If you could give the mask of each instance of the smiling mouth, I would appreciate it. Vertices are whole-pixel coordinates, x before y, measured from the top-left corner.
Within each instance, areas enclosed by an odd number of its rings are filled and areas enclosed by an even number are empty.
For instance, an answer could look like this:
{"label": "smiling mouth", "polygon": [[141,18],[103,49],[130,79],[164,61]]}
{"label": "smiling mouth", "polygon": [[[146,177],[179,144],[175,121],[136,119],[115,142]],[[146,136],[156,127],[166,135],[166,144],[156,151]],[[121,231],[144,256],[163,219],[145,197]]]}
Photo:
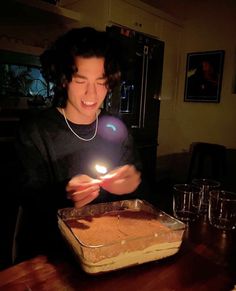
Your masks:
{"label": "smiling mouth", "polygon": [[95,102],[90,101],[86,101],[82,100],[82,104],[83,106],[92,108],[95,107],[97,103]]}

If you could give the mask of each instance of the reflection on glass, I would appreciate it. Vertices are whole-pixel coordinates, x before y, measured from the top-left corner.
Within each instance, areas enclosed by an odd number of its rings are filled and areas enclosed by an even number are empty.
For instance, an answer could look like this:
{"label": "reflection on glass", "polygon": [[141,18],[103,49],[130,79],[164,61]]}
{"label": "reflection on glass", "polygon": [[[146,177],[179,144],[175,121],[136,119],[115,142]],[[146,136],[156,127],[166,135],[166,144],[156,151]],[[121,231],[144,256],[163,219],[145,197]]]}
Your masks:
{"label": "reflection on glass", "polygon": [[134,85],[129,83],[125,81],[124,80],[121,84],[120,90],[121,94],[120,105],[120,112],[123,113],[132,113],[133,109],[134,95]]}
{"label": "reflection on glass", "polygon": [[48,84],[43,77],[41,73],[40,67],[28,65],[4,64],[0,64],[0,96],[5,97],[28,97],[28,102],[33,104],[34,102],[40,105],[44,105],[49,104],[52,99],[53,95],[52,84]]}

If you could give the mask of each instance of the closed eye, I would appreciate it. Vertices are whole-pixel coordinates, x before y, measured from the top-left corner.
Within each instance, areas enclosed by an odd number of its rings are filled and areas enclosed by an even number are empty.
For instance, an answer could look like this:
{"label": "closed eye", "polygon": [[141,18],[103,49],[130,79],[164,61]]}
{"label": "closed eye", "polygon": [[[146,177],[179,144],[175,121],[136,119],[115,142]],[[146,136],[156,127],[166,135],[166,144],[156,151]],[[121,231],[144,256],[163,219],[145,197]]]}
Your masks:
{"label": "closed eye", "polygon": [[104,86],[106,85],[106,81],[102,81],[104,82],[97,82],[97,85]]}
{"label": "closed eye", "polygon": [[75,74],[73,78],[74,82],[78,84],[84,84],[88,81],[87,80],[84,76],[81,76],[77,74]]}
{"label": "closed eye", "polygon": [[82,84],[84,84],[86,81],[82,79],[82,80],[75,79],[75,83]]}
{"label": "closed eye", "polygon": [[103,78],[98,78],[96,83],[98,84],[96,85],[105,86],[106,86],[107,82],[107,79],[102,77]]}

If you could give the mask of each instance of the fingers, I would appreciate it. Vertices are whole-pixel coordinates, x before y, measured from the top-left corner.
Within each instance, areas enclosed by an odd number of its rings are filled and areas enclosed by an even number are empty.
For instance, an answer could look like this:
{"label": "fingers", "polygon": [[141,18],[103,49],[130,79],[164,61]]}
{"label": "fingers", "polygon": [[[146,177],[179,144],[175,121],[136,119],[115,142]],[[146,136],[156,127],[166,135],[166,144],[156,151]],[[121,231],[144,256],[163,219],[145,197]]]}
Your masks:
{"label": "fingers", "polygon": [[72,200],[75,204],[75,207],[81,207],[87,204],[93,200],[99,195],[100,187],[101,180],[95,179],[92,178],[86,175],[80,175],[73,177],[68,183],[66,187],[67,194],[67,198]]}
{"label": "fingers", "polygon": [[141,181],[141,175],[139,171],[137,171],[135,167],[130,165],[126,165],[124,166],[119,168],[102,177],[101,178],[102,182],[100,185],[101,187],[111,193],[119,195],[126,194],[133,192],[137,188]]}
{"label": "fingers", "polygon": [[132,165],[125,165],[111,171],[107,174],[99,178],[101,179],[94,179],[86,175],[79,175],[72,178],[69,182],[66,187],[68,198],[72,200],[77,208],[81,207],[89,203],[93,200],[98,196],[100,191],[100,187],[109,192],[115,194],[120,195],[127,194],[133,192],[137,188],[141,181],[141,175],[139,171]]}
{"label": "fingers", "polygon": [[92,193],[97,192],[99,192],[100,188],[99,186],[95,185],[96,186],[92,186],[87,188],[83,190],[78,191],[74,191],[73,193],[68,192],[68,198],[75,202],[79,201],[84,199]]}
{"label": "fingers", "polygon": [[95,199],[99,194],[99,190],[97,191],[95,191],[91,193],[83,199],[74,203],[75,208],[80,208],[86,205]]}
{"label": "fingers", "polygon": [[101,180],[96,179],[92,179],[92,178],[86,175],[79,175],[74,177],[68,182],[68,183],[66,187],[66,191],[69,192],[71,192],[85,189],[93,185],[95,186],[100,184],[101,182]]}
{"label": "fingers", "polygon": [[93,200],[98,196],[100,191],[100,187],[96,185],[88,188],[81,191],[73,192],[72,194],[70,193],[69,192],[67,197],[73,201],[74,202],[74,206],[77,208],[81,207],[89,203]]}
{"label": "fingers", "polygon": [[102,181],[107,180],[113,180],[124,179],[130,176],[131,176],[137,172],[137,171],[133,165],[125,165],[123,166],[118,168],[114,170],[109,172],[109,173],[105,175],[100,177],[100,178]]}

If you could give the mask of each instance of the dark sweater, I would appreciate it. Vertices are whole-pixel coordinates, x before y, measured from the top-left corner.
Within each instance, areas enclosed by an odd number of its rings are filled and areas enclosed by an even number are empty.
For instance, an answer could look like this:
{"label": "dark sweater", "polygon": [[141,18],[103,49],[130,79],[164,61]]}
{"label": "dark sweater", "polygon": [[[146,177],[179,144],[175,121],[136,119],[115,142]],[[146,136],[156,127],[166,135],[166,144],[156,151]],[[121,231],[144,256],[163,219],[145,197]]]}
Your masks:
{"label": "dark sweater", "polygon": [[[17,232],[16,243],[17,249],[16,249],[18,261],[35,255],[41,253],[50,253],[54,250],[60,249],[59,245],[60,237],[57,226],[57,211],[59,208],[70,207],[74,206],[66,197],[65,187],[68,181],[74,176],[80,174],[86,174],[92,177],[96,178],[95,168],[94,167],[96,163],[105,163],[110,170],[125,164],[134,164],[140,171],[140,164],[135,153],[133,145],[133,141],[124,124],[121,120],[109,115],[104,112],[100,113],[98,121],[98,129],[96,137],[90,141],[82,141],[72,133],[66,124],[63,116],[54,108],[43,111],[24,121],[20,128],[17,140],[17,150],[21,166],[21,170],[19,174],[19,200],[21,207],[20,221]],[[96,203],[137,197],[139,192],[139,188],[136,192],[129,195],[119,196],[101,190],[99,197],[91,203]],[[76,133],[85,138],[93,136],[95,129],[95,122],[89,125],[78,125],[71,123],[69,124]]]}

